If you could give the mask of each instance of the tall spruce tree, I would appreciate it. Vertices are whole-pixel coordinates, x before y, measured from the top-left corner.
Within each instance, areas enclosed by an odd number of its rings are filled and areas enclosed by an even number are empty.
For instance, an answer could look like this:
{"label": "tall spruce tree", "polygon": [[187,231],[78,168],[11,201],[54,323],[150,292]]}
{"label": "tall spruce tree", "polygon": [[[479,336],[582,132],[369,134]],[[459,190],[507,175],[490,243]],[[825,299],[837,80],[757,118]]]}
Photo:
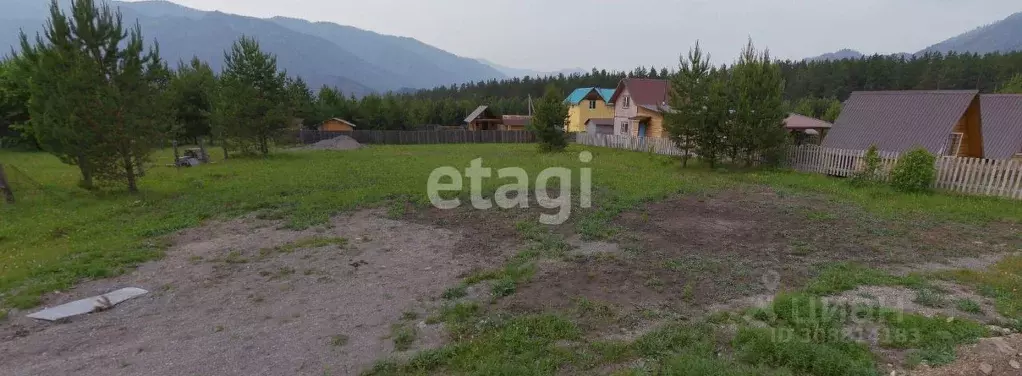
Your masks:
{"label": "tall spruce tree", "polygon": [[219,88],[214,105],[214,132],[231,148],[246,154],[258,153],[264,156],[269,154],[272,141],[289,125],[293,118],[292,103],[287,91],[287,78],[284,72],[278,71],[276,57],[270,54],[262,52],[257,41],[244,36],[235,42],[229,51],[225,51],[225,66],[220,79]]}
{"label": "tall spruce tree", "polygon": [[83,187],[94,187],[94,178],[125,183],[129,191],[137,191],[137,180],[144,172],[144,164],[164,135],[162,121],[170,114],[166,93],[170,72],[159,56],[157,45],[146,51],[140,27],[136,24],[129,32],[124,30],[120,13],[106,5],[97,6],[93,0],[74,0],[69,15],[64,14],[55,0],[50,5],[50,18],[42,36],[37,36],[33,45],[23,32],[21,38],[22,51],[19,59],[30,76],[30,105],[32,133],[43,148],[67,163],[77,165],[81,171]]}
{"label": "tall spruce tree", "polygon": [[568,118],[568,107],[564,104],[562,93],[555,87],[551,85],[547,87],[544,95],[535,104],[535,112],[529,126],[531,131],[536,135],[541,150],[546,152],[553,151],[563,151],[567,146],[567,141],[565,131],[565,124]]}

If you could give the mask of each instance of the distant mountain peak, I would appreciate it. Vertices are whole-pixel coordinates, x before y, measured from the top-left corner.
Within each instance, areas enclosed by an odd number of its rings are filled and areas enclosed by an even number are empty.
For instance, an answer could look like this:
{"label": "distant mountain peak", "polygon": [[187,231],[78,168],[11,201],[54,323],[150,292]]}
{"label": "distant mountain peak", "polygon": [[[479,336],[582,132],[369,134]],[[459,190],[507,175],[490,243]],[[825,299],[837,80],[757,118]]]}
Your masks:
{"label": "distant mountain peak", "polygon": [[815,57],[807,58],[806,61],[829,61],[849,59],[857,59],[861,58],[865,56],[864,54],[856,50],[845,48],[847,49],[842,49],[835,52],[823,54]]}
{"label": "distant mountain peak", "polygon": [[1022,50],[1022,12],[1017,12],[1000,21],[974,29],[931,46],[917,53],[919,55],[928,52],[935,52],[946,53],[951,51],[976,53],[983,54],[995,52],[1008,52]]}

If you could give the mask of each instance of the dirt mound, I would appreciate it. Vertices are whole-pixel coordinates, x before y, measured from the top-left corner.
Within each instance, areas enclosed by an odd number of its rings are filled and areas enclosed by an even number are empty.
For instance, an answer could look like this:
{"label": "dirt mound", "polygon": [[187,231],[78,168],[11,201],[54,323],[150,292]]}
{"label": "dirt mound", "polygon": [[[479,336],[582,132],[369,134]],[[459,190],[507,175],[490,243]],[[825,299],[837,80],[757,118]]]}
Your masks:
{"label": "dirt mound", "polygon": [[359,149],[363,146],[359,142],[348,136],[339,136],[334,138],[320,141],[307,147],[307,149],[318,150],[354,150]]}

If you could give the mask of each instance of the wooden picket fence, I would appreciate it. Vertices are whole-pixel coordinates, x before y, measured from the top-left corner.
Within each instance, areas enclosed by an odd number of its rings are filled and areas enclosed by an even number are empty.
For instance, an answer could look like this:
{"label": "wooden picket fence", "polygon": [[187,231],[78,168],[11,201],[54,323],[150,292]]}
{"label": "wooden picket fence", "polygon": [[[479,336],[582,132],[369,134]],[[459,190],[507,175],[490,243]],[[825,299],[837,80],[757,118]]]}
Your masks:
{"label": "wooden picket fence", "polygon": [[653,153],[662,155],[679,156],[684,154],[682,150],[678,149],[674,143],[669,138],[649,137],[639,137],[624,135],[595,134],[585,132],[581,133],[577,133],[575,142],[579,144],[593,146],[613,148]]}
{"label": "wooden picket fence", "polygon": [[[966,194],[1004,197],[1014,199],[1022,199],[1022,159],[999,160],[959,157],[939,157],[935,163],[936,176],[934,188]],[[866,150],[851,150],[827,148],[813,145],[805,145],[792,148],[788,156],[788,166],[795,170],[837,176],[850,177],[862,169],[865,163]],[[880,152],[881,162],[880,178],[889,179],[890,173],[900,157],[899,153],[891,152]]]}
{"label": "wooden picket fence", "polygon": [[444,130],[420,131],[380,130],[330,131],[303,130],[296,132],[295,136],[301,144],[310,144],[342,136],[348,136],[363,144],[443,144],[466,143],[533,143],[537,140],[532,132],[524,130],[494,131]]}

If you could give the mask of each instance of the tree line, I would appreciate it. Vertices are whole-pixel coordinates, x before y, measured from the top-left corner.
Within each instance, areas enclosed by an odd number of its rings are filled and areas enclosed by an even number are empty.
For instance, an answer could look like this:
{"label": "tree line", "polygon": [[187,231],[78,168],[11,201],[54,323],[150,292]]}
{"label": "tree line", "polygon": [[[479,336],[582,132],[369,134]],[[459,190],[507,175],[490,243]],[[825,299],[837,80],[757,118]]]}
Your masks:
{"label": "tree line", "polygon": [[[791,111],[832,121],[840,114],[841,102],[854,90],[932,89],[978,89],[984,91],[1022,92],[1022,52],[1003,54],[928,54],[916,57],[878,55],[859,59],[832,61],[777,61],[749,44],[735,63],[713,66],[698,47],[675,68],[640,67],[630,71],[596,70],[580,74],[514,78],[452,85],[411,92],[375,94],[357,98],[330,87],[311,89],[301,78],[289,76],[277,66],[276,57],[261,50],[257,41],[242,36],[224,55],[224,70],[215,73],[207,63],[197,59],[178,63],[175,70],[160,58],[158,43],[147,47],[138,23],[126,28],[118,12],[93,0],[75,0],[66,14],[53,1],[43,33],[32,38],[22,34],[21,51],[0,62],[0,146],[18,143],[50,152],[81,171],[83,186],[94,187],[94,180],[121,182],[134,192],[137,178],[144,175],[150,152],[170,140],[193,142],[205,138],[224,146],[225,158],[232,153],[266,155],[285,129],[315,128],[324,120],[336,117],[352,121],[361,129],[412,129],[422,125],[460,125],[465,116],[479,105],[488,105],[498,114],[527,114],[531,96],[543,110],[537,116],[553,126],[563,109],[554,103],[576,87],[614,87],[626,77],[666,79],[673,81],[672,105],[678,112],[668,115],[669,129],[676,142],[713,162],[724,159],[751,161],[777,151],[779,117]],[[554,129],[539,129],[553,140],[551,149],[560,149],[559,132]]]}

